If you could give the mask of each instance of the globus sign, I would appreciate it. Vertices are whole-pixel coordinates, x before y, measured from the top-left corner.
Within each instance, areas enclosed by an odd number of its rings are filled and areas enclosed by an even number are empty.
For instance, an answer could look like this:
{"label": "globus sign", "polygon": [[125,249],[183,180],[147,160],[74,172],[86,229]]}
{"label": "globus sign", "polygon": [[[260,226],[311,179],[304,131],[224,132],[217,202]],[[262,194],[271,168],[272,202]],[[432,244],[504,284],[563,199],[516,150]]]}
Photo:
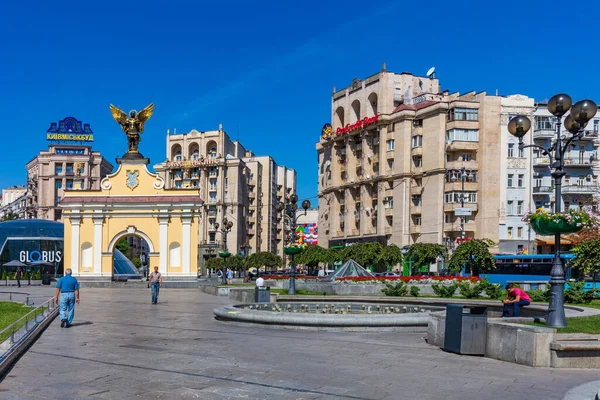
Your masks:
{"label": "globus sign", "polygon": [[32,262],[43,261],[51,263],[57,262],[55,263],[59,263],[62,259],[62,251],[42,251],[34,250],[32,251],[20,251],[19,258],[20,262]]}

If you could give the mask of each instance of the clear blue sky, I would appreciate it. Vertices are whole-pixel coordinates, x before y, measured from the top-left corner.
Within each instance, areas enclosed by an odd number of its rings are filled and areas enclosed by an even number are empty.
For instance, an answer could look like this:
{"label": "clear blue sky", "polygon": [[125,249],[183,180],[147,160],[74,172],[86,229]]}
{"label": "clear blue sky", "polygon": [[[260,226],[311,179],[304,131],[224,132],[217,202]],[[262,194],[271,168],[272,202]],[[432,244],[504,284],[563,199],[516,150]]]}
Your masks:
{"label": "clear blue sky", "polygon": [[503,95],[518,93],[542,99],[562,90],[576,99],[587,97],[600,100],[599,58],[595,25],[600,6],[592,1],[580,6],[552,1],[454,2],[431,0],[427,2],[372,1],[153,1],[52,2],[40,1],[6,1],[0,14],[0,34],[3,44],[0,59],[0,113],[4,142],[0,149],[0,187],[26,183],[25,163],[46,147],[45,132],[51,123],[70,115],[90,125],[95,133],[94,147],[112,162],[125,151],[125,137],[109,113],[109,102],[128,110],[155,102],[155,114],[146,126],[140,150],[155,163],[165,159],[165,130],[176,128],[178,132],[216,129],[221,122],[233,139],[237,138],[256,154],[272,154],[277,162],[298,170],[298,193],[301,198],[317,196],[316,144],[323,123],[330,121],[331,87],[347,87],[354,77],[363,78],[379,71],[384,60],[389,71],[423,74],[434,65],[443,89],[454,91],[484,90]]}

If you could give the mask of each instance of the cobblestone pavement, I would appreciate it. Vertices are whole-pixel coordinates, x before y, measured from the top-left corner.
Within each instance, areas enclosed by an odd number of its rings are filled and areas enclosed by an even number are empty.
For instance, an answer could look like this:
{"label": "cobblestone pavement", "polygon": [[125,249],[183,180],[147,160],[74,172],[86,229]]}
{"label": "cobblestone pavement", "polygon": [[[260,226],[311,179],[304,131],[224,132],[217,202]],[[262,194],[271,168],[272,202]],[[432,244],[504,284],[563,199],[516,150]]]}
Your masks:
{"label": "cobblestone pavement", "polygon": [[[536,369],[479,357],[461,356],[444,352],[425,343],[422,334],[385,332],[375,333],[286,330],[220,322],[213,318],[213,308],[228,302],[226,298],[207,295],[196,290],[166,289],[161,291],[158,305],[150,304],[150,292],[142,289],[83,289],[82,303],[76,310],[74,327],[67,329],[60,329],[60,322],[57,318],[0,385],[0,399],[254,399],[504,399],[508,398],[537,399],[561,399],[570,388],[599,378],[598,370],[568,370]],[[47,287],[26,291],[51,294]]]}

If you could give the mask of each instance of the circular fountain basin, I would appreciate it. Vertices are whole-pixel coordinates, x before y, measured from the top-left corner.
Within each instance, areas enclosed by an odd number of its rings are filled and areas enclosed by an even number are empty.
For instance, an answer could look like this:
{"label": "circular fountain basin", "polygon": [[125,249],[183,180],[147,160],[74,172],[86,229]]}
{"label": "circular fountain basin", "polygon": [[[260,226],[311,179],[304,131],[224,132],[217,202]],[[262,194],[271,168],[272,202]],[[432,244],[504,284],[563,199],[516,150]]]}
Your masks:
{"label": "circular fountain basin", "polygon": [[427,305],[380,303],[376,304],[355,302],[301,302],[257,303],[226,306],[213,310],[218,320],[230,321],[284,327],[296,327],[306,329],[318,329],[387,330],[417,331],[421,332],[426,331],[429,313],[433,311],[442,311],[443,307]]}

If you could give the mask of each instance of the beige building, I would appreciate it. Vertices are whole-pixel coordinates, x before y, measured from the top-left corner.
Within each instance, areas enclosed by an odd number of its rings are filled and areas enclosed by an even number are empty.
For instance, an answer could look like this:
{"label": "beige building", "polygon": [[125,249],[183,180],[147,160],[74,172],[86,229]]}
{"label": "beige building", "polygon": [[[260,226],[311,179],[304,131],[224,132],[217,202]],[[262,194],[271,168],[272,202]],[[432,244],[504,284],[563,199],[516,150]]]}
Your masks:
{"label": "beige building", "polygon": [[355,79],[350,87],[334,92],[332,96],[332,134],[323,136],[317,146],[319,165],[319,244],[325,247],[367,240],[404,246],[419,242],[443,243],[452,248],[461,237],[470,238],[484,237],[498,241],[498,210],[500,163],[499,144],[501,97],[472,92],[464,94],[441,92],[438,80],[434,76],[418,77],[408,73],[397,74],[385,71],[385,63],[383,70],[363,80]]}
{"label": "beige building", "polygon": [[53,122],[47,132],[47,138],[51,143],[48,150],[42,151],[26,165],[28,180],[27,194],[28,198],[28,217],[58,221],[63,221],[61,209],[57,205],[68,190],[100,190],[100,180],[112,172],[113,166],[98,152],[93,152],[90,145],[74,144],[93,141],[93,133],[88,124],[83,124],[70,116],[57,124]]}
{"label": "beige building", "polygon": [[12,203],[19,198],[25,194],[27,190],[24,186],[20,185],[21,186],[15,186],[8,188],[2,189],[2,196],[0,200],[0,206],[3,207],[8,205]]}
{"label": "beige building", "polygon": [[[218,130],[201,132],[196,130],[181,134],[167,132],[166,145],[167,160],[154,166],[155,172],[165,180],[165,188],[198,189],[204,202],[199,222],[198,245],[199,266],[202,270],[207,259],[217,256],[218,251],[223,248],[222,222],[225,217],[234,224],[227,236],[227,249],[233,254],[249,254],[260,251],[283,252],[283,232],[279,232],[275,207],[278,200],[284,198],[295,190],[295,171],[277,165],[270,156],[256,156],[237,141],[232,141],[220,125]],[[216,224],[220,225],[218,230]]]}

